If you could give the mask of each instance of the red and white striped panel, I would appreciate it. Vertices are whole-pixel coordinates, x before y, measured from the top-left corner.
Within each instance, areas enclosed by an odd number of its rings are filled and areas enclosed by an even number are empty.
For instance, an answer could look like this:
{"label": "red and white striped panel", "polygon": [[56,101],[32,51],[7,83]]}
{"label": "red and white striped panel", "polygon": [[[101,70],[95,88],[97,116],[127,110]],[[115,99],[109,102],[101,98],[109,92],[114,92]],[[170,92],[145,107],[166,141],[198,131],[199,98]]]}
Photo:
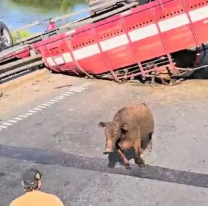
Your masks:
{"label": "red and white striped panel", "polygon": [[[103,41],[99,41],[100,49],[97,43],[95,43],[89,46],[85,46],[79,49],[73,50],[73,57],[78,61],[88,58],[101,53],[102,52],[107,52],[117,48],[117,55],[125,54],[124,50],[129,43],[127,36],[128,35],[123,33],[121,34]],[[182,27],[189,24],[189,20],[187,15],[188,14],[185,13],[163,20],[158,21],[159,28],[162,34]],[[155,23],[153,23],[148,25],[141,28],[135,29],[128,32],[128,34],[132,43],[138,42],[142,45],[141,41],[152,37],[157,36],[159,32]],[[200,8],[195,9],[189,12],[191,19],[196,28],[198,24],[203,25],[207,31],[208,17],[208,5]],[[51,57],[47,57],[47,61],[49,65],[54,66],[54,60],[59,65],[63,64],[63,59],[58,57],[52,61]],[[61,54],[66,62],[73,62],[70,52]],[[204,32],[205,38],[201,33],[197,35],[200,37],[200,34],[208,43],[208,36]],[[128,19],[129,11],[120,15],[124,15]],[[120,54],[118,54],[119,48],[124,48],[120,50]],[[148,47],[148,42],[144,44]],[[181,41],[186,41],[185,39],[181,39]],[[72,38],[77,38],[76,35]],[[111,52],[111,57],[113,54]],[[121,56],[124,58],[126,56]],[[82,34],[85,35],[85,32]]]}

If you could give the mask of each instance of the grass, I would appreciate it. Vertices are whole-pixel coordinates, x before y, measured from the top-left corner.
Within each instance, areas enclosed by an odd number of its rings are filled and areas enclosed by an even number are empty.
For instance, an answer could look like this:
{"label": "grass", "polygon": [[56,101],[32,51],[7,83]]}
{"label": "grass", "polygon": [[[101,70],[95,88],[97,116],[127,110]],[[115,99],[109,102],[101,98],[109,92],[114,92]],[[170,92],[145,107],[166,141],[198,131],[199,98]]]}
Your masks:
{"label": "grass", "polygon": [[59,11],[62,13],[66,13],[70,12],[73,7],[78,4],[86,4],[86,0],[9,0],[10,5],[12,3],[18,5],[22,5],[27,6],[31,8],[36,8],[42,9],[38,11],[40,12],[43,8],[45,13],[51,12],[52,10],[55,11]]}
{"label": "grass", "polygon": [[[25,38],[30,36],[33,34],[25,30],[21,30],[19,33],[21,38]],[[11,33],[14,43],[17,43],[18,36],[17,32],[13,32]]]}

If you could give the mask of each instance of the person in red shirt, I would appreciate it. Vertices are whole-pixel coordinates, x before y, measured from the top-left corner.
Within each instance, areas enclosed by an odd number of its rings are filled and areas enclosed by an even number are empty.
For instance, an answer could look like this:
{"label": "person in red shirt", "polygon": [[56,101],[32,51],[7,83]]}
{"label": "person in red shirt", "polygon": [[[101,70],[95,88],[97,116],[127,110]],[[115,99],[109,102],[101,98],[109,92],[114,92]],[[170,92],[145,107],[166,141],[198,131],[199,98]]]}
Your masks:
{"label": "person in red shirt", "polygon": [[50,31],[56,29],[56,25],[55,22],[51,21],[53,20],[51,18],[47,27],[47,31]]}
{"label": "person in red shirt", "polygon": [[41,187],[41,180],[42,176],[38,169],[30,168],[32,169],[27,169],[23,174],[22,179],[22,185],[24,189],[25,192],[26,193],[21,196],[17,198],[11,202],[10,206],[29,206],[27,205],[34,206],[48,206],[46,205],[55,206],[65,206],[57,196],[40,191]]}

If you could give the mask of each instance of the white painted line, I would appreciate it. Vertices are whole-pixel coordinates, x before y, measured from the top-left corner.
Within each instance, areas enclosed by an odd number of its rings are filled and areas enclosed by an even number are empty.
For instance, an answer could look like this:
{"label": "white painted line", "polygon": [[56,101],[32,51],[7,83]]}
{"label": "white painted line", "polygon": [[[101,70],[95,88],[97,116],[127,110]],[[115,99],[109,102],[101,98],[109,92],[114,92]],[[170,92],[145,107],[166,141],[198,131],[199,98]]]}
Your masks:
{"label": "white painted line", "polygon": [[62,56],[57,56],[59,57],[53,57],[55,63],[58,65],[64,64],[65,62]]}
{"label": "white painted line", "polygon": [[56,102],[50,102],[51,105],[55,103]]}
{"label": "white painted line", "polygon": [[17,121],[15,120],[10,120],[7,122],[17,123]]}
{"label": "white painted line", "polygon": [[8,126],[12,126],[13,124],[18,122],[19,121],[23,120],[23,119],[28,117],[31,116],[39,111],[40,111],[53,104],[62,100],[68,96],[69,96],[77,92],[80,93],[85,90],[86,90],[89,85],[93,84],[92,82],[88,82],[78,86],[74,86],[69,89],[73,91],[69,91],[51,100],[46,102],[41,105],[36,107],[31,110],[30,110],[26,113],[17,117],[7,121],[8,122],[2,122],[4,123],[0,124],[0,131],[2,131],[4,129],[8,128]]}
{"label": "white painted line", "polygon": [[23,119],[21,118],[18,117],[14,118],[14,119],[19,121]]}
{"label": "white painted line", "polygon": [[3,125],[10,126],[14,123],[4,122]]}
{"label": "white painted line", "polygon": [[50,105],[52,103],[49,101],[44,104],[46,104]]}
{"label": "white painted line", "polygon": [[46,108],[46,106],[45,106],[39,105],[41,106],[36,107],[42,109]]}
{"label": "white painted line", "polygon": [[147,38],[151,36],[157,35],[158,34],[158,30],[156,24],[153,24],[146,26],[132,31],[128,33],[131,41],[133,42]]}
{"label": "white painted line", "polygon": [[208,18],[208,6],[205,6],[200,8],[189,12],[191,20],[194,22]]}
{"label": "white painted line", "polygon": [[45,104],[41,104],[46,107],[50,106],[50,104],[48,103],[43,103]]}
{"label": "white painted line", "polygon": [[68,96],[70,96],[74,93],[64,93],[66,94],[62,94],[67,97]]}
{"label": "white painted line", "polygon": [[126,34],[122,34],[120,35],[115,37],[102,41],[100,41],[100,45],[102,49],[103,52],[113,49],[114,49],[121,46],[128,44],[129,42]]}
{"label": "white painted line", "polygon": [[178,15],[174,17],[167,19],[164,20],[159,22],[158,24],[161,31],[161,32],[165,32],[179,27],[184,26],[188,24],[189,24],[189,20],[186,13],[180,15]]}
{"label": "white painted line", "polygon": [[62,100],[64,98],[62,97],[58,97],[53,99],[57,100]]}
{"label": "white painted line", "polygon": [[19,115],[20,118],[27,118],[29,116],[23,115]]}
{"label": "white painted line", "polygon": [[62,54],[63,58],[64,59],[66,63],[73,62],[73,60],[71,55],[68,51],[68,53],[64,53]]}
{"label": "white painted line", "polygon": [[47,63],[51,66],[55,66],[55,62],[54,61],[52,58],[53,57],[47,57],[46,59]]}
{"label": "white painted line", "polygon": [[37,111],[31,110],[30,110],[27,112],[33,113],[37,113]]}
{"label": "white painted line", "polygon": [[100,53],[100,50],[97,43],[95,44],[94,44],[84,47],[80,49],[74,50],[73,53],[75,59],[78,60],[90,57],[91,56],[95,55]]}
{"label": "white painted line", "polygon": [[8,126],[0,125],[1,130],[2,129],[6,129],[7,127]]}
{"label": "white painted line", "polygon": [[35,110],[40,111],[43,110],[37,107],[32,109]]}
{"label": "white painted line", "polygon": [[29,116],[33,115],[33,113],[25,113],[25,115]]}
{"label": "white painted line", "polygon": [[51,102],[58,102],[60,100],[53,99],[51,100],[49,101]]}

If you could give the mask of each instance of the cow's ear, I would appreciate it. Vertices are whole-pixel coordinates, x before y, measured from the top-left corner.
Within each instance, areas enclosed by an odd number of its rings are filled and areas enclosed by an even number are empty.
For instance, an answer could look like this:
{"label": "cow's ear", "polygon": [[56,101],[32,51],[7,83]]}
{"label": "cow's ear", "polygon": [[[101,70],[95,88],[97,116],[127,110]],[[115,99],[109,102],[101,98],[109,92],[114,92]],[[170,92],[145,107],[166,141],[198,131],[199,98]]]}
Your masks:
{"label": "cow's ear", "polygon": [[122,123],[120,126],[121,130],[126,131],[124,132],[128,131],[128,123]]}
{"label": "cow's ear", "polygon": [[109,122],[99,122],[98,126],[101,127],[106,127],[108,123]]}

